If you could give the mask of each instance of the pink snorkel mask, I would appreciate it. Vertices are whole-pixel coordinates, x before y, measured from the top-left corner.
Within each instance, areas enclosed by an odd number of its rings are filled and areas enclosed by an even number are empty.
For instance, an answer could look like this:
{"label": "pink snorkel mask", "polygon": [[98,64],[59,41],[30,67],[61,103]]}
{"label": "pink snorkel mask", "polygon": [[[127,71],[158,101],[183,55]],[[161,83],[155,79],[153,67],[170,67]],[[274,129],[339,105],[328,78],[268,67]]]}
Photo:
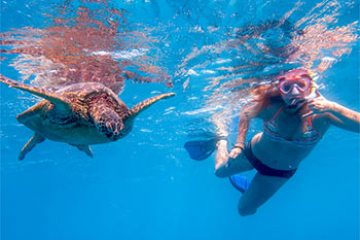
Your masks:
{"label": "pink snorkel mask", "polygon": [[300,104],[305,102],[309,95],[311,95],[312,90],[313,86],[313,80],[306,69],[295,69],[277,77],[278,85],[277,85],[279,90],[282,95],[288,95],[293,93],[297,94],[290,101],[288,108],[299,108]]}
{"label": "pink snorkel mask", "polygon": [[277,78],[279,82],[278,85],[279,89],[282,94],[286,94],[290,93],[293,89],[294,88],[296,88],[299,92],[304,93],[311,88],[312,84],[312,80],[310,76],[307,74],[302,74],[302,75],[294,77],[288,78],[285,77],[287,76],[281,76]]}

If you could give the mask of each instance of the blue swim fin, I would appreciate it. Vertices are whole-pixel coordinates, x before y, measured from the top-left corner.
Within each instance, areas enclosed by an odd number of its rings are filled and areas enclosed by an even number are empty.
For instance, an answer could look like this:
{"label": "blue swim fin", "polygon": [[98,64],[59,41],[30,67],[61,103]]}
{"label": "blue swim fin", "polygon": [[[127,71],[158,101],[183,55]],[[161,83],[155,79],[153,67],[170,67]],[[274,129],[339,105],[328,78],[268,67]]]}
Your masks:
{"label": "blue swim fin", "polygon": [[200,161],[207,159],[214,151],[216,147],[217,138],[213,138],[213,139],[202,140],[194,141],[189,141],[184,144],[184,147],[187,151],[190,157],[195,160]]}
{"label": "blue swim fin", "polygon": [[237,174],[229,177],[229,179],[231,183],[236,189],[242,193],[244,193],[248,188],[250,183],[249,182],[246,176],[245,176],[241,174]]}

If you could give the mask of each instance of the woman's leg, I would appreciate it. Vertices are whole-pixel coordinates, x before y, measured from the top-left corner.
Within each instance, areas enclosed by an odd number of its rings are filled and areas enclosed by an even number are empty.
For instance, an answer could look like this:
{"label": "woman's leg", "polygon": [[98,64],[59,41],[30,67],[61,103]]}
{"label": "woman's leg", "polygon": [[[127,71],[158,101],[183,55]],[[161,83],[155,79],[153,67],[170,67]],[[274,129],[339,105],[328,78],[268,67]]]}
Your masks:
{"label": "woman's leg", "polygon": [[217,144],[217,149],[215,167],[215,175],[222,178],[227,177],[228,177],[235,174],[253,169],[253,167],[249,162],[244,153],[239,154],[238,158],[233,159],[228,157],[227,141],[225,140],[220,140]]}
{"label": "woman's leg", "polygon": [[242,196],[239,201],[238,208],[240,215],[244,216],[254,214],[258,208],[262,205],[276,193],[278,189],[283,186],[283,184],[289,179],[281,177],[266,176],[256,172],[256,174],[247,190]]}
{"label": "woman's leg", "polygon": [[217,135],[221,140],[218,141],[216,146],[217,150],[216,154],[215,171],[215,175],[219,177],[228,177],[235,174],[253,169],[252,165],[248,161],[244,154],[240,154],[236,159],[229,158],[228,154],[228,150],[227,141],[228,133],[227,129],[229,120],[231,120],[232,111],[229,108],[219,113],[213,114],[212,120],[216,128]]}

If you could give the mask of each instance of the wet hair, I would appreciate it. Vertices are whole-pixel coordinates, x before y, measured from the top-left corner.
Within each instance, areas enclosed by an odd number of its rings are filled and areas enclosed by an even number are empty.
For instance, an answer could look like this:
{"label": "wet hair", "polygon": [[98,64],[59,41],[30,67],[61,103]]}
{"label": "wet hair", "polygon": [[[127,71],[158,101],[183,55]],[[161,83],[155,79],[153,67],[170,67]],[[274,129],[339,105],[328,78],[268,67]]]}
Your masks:
{"label": "wet hair", "polygon": [[271,82],[272,83],[263,84],[255,87],[250,90],[250,94],[252,99],[252,101],[256,102],[264,108],[269,104],[273,102],[280,101],[282,101],[281,95],[279,90],[275,83]]}

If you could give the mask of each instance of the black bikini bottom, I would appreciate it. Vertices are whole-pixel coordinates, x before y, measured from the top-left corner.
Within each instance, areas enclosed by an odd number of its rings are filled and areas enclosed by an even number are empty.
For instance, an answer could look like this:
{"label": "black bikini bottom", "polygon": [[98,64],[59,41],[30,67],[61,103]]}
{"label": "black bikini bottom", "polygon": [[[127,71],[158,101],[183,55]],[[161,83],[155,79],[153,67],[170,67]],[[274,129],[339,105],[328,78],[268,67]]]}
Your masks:
{"label": "black bikini bottom", "polygon": [[255,156],[252,151],[251,142],[250,140],[246,145],[244,152],[245,155],[249,161],[256,170],[263,175],[269,176],[273,176],[287,178],[291,178],[295,173],[297,169],[289,170],[284,170],[274,169],[264,164],[258,159]]}

